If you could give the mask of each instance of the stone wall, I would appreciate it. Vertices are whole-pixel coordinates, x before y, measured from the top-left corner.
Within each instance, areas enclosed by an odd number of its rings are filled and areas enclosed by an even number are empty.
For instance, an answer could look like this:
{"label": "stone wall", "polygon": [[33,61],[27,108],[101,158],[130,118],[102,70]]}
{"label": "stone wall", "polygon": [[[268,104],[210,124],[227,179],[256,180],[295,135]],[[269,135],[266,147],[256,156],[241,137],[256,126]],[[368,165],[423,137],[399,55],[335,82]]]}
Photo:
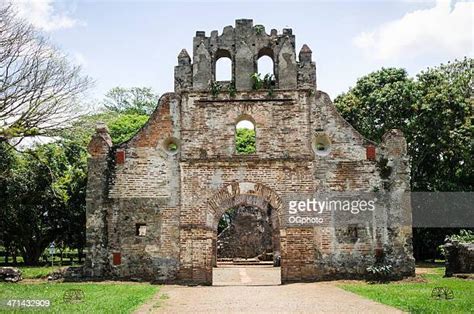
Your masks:
{"label": "stone wall", "polygon": [[448,241],[444,246],[446,262],[446,269],[445,273],[447,277],[451,277],[455,274],[470,274],[474,273],[474,243],[460,243],[457,241]]}

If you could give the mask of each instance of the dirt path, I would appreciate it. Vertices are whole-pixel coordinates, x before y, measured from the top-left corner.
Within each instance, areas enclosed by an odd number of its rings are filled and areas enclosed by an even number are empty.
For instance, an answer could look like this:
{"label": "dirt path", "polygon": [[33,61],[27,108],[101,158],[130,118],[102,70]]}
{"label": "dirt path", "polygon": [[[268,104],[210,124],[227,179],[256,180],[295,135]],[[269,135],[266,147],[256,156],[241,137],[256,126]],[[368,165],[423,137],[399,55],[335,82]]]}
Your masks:
{"label": "dirt path", "polygon": [[136,313],[271,313],[382,313],[386,314],[393,313],[402,313],[398,310],[363,298],[339,288],[333,283],[328,282],[314,283],[302,283],[282,285],[278,285],[280,276],[279,269],[271,267],[267,268],[245,267],[214,268],[214,286],[206,287],[191,287],[171,285],[163,287],[153,300],[144,305]]}

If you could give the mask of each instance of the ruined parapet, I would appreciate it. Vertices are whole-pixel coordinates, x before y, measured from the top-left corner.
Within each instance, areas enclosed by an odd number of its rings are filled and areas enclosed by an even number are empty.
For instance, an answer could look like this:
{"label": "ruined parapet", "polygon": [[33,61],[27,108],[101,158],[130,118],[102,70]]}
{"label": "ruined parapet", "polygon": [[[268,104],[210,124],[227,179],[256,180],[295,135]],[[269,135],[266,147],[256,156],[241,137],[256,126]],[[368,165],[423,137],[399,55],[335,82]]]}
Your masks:
{"label": "ruined parapet", "polygon": [[310,48],[305,44],[304,44],[301,49],[299,53],[298,76],[297,80],[299,89],[315,89],[317,84],[316,79],[316,64],[312,60],[312,52]]}
{"label": "ruined parapet", "polygon": [[112,145],[112,140],[109,133],[107,126],[103,123],[99,122],[96,126],[96,133],[92,136],[91,140],[88,145],[87,149],[89,153],[93,159],[102,158],[107,155]]}
{"label": "ruined parapet", "polygon": [[232,65],[232,80],[237,91],[247,91],[252,89],[252,74],[258,72],[258,59],[266,55],[273,60],[275,81],[275,88],[288,90],[299,88],[303,89],[316,88],[316,73],[315,65],[311,58],[311,51],[308,46],[304,45],[297,61],[295,49],[295,37],[290,29],[283,29],[282,33],[278,34],[277,30],[273,29],[267,34],[263,25],[253,25],[252,19],[240,19],[236,21],[235,27],[226,26],[220,36],[217,31],[212,31],[209,37],[202,31],[197,31],[193,41],[193,60],[192,64],[186,51],[182,50],[178,57],[178,65],[175,69],[175,91],[208,91],[211,82],[216,81],[216,63],[221,58],[230,58]]}
{"label": "ruined parapet", "polygon": [[104,203],[107,198],[107,184],[109,165],[108,166],[109,153],[112,146],[112,141],[107,128],[105,124],[99,123],[96,128],[96,132],[93,136],[88,146],[88,151],[90,155],[88,162],[88,175],[86,205],[86,235],[87,241],[86,245],[87,249],[85,269],[85,275],[88,277],[100,277],[105,275],[105,271],[108,265],[106,210]]}
{"label": "ruined parapet", "polygon": [[383,185],[383,194],[387,198],[386,202],[387,210],[387,233],[383,245],[385,250],[383,253],[390,264],[394,265],[394,272],[399,275],[404,276],[410,276],[414,275],[414,263],[412,241],[412,213],[410,189],[410,168],[409,157],[407,154],[407,143],[401,131],[397,129],[393,129],[384,134],[380,148],[380,156],[377,156],[377,161]]}
{"label": "ruined parapet", "polygon": [[174,73],[174,87],[176,92],[181,92],[179,91],[190,89],[192,86],[192,68],[191,59],[186,49],[182,49],[182,50],[178,56],[178,64],[175,68]]}

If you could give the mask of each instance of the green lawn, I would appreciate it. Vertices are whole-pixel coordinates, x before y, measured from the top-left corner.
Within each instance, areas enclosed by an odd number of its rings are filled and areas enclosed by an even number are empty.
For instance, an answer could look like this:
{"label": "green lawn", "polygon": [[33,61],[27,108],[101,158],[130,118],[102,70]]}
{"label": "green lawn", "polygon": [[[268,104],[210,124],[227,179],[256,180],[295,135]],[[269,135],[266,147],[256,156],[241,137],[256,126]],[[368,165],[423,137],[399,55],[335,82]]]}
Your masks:
{"label": "green lawn", "polygon": [[[421,276],[428,281],[425,283],[399,283],[395,282],[387,284],[369,284],[365,283],[349,284],[345,284],[341,286],[344,289],[384,304],[390,305],[412,313],[474,313],[474,281],[452,278],[443,278],[444,268],[438,268],[434,270],[437,274],[425,274]],[[436,287],[446,287],[452,290],[454,294],[454,299],[450,300],[436,300],[431,297],[432,290]]]}
{"label": "green lawn", "polygon": [[[46,299],[50,300],[52,305],[47,311],[57,313],[130,313],[158,292],[159,286],[147,284],[128,284],[124,283],[112,284],[106,283],[102,284],[82,283],[52,283],[30,284],[13,284],[2,283],[0,286],[0,300],[4,302],[9,299]],[[82,302],[72,303],[64,300],[65,294],[69,296],[71,291],[76,291],[78,290],[82,291],[84,298]],[[0,312],[7,310],[10,314],[11,309],[2,305]],[[18,314],[25,310],[17,310]]]}
{"label": "green lawn", "polygon": [[17,267],[22,271],[22,277],[25,279],[33,279],[44,278],[54,271],[59,269],[61,267],[55,266],[53,267],[49,266],[41,267],[33,266],[29,267],[25,266],[19,266],[21,267]]}

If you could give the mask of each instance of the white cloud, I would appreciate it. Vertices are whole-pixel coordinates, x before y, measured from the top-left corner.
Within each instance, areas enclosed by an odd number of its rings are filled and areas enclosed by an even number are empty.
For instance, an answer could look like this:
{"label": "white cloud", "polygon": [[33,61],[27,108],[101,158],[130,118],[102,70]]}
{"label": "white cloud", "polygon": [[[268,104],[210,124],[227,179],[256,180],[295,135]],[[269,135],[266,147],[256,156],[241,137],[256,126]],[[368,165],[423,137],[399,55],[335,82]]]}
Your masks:
{"label": "white cloud", "polygon": [[71,28],[78,25],[83,25],[84,23],[70,16],[70,12],[64,8],[60,9],[54,4],[54,0],[13,0],[12,2],[18,13],[19,17],[23,18],[36,27],[46,31],[50,31],[67,28]]}
{"label": "white cloud", "polygon": [[355,37],[353,41],[356,46],[362,49],[370,56],[381,60],[394,59],[404,56],[412,57],[434,52],[440,52],[454,57],[471,56],[474,52],[473,30],[474,26],[474,2],[455,2],[447,0],[437,0],[434,7],[415,11],[405,14],[402,18],[383,24],[373,31],[361,33]]}

